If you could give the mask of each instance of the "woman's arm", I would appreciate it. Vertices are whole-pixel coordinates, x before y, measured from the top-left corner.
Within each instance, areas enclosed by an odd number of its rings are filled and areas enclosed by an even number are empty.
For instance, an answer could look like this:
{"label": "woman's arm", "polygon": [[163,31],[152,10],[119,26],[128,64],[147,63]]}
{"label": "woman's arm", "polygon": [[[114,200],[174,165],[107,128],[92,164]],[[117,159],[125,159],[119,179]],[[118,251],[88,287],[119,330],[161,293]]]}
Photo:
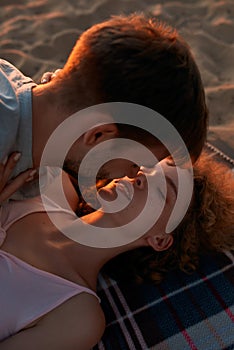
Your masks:
{"label": "woman's arm", "polygon": [[21,187],[26,183],[32,181],[37,170],[33,169],[29,169],[23,172],[17,176],[9,182],[9,180],[14,169],[21,155],[19,152],[13,152],[11,155],[2,162],[0,162],[0,205],[1,207],[1,203],[8,199]]}
{"label": "woman's arm", "polygon": [[100,340],[105,328],[105,321],[103,312],[96,297],[93,296],[86,293],[82,293],[70,299],[49,313],[34,326],[30,328],[23,330],[15,335],[0,343],[0,349],[3,350],[65,350],[89,350]]}

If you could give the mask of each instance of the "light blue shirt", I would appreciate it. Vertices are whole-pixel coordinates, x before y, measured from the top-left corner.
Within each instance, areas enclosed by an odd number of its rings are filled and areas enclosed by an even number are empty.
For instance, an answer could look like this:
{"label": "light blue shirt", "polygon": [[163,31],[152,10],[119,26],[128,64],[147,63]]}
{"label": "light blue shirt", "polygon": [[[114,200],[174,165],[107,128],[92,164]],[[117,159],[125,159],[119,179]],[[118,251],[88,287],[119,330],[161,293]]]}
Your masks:
{"label": "light blue shirt", "polygon": [[24,170],[32,167],[32,94],[32,87],[36,85],[31,78],[24,76],[20,71],[7,61],[0,59],[0,160],[3,161],[5,157],[15,151],[21,152],[21,157],[12,173],[11,177],[14,177]]}
{"label": "light blue shirt", "polygon": [[[23,75],[18,69],[8,62],[0,58],[0,161],[3,161],[5,157],[16,151],[21,153],[21,157],[17,163],[12,173],[11,178],[13,178],[23,171],[33,167],[32,152],[32,87],[36,86],[32,79]],[[39,181],[37,180],[27,183],[11,196],[11,199],[20,200],[29,197],[35,196],[39,194]],[[59,168],[51,167],[43,167],[41,170],[41,181],[40,186],[42,190],[46,189],[49,184],[60,174]]]}

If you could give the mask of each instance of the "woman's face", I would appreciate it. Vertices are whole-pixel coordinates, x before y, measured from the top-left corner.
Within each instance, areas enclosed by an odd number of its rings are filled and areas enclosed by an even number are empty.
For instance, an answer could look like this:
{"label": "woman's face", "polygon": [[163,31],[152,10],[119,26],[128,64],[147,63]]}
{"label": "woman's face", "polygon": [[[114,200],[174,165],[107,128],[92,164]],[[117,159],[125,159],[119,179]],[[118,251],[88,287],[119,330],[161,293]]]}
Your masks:
{"label": "woman's face", "polygon": [[121,226],[135,219],[142,211],[147,203],[149,209],[143,219],[147,221],[147,215],[151,216],[158,213],[159,220],[157,220],[156,225],[158,230],[165,230],[169,218],[177,197],[177,171],[175,166],[169,164],[168,160],[164,159],[152,168],[142,168],[137,174],[135,178],[131,178],[126,177],[114,180],[104,187],[99,190],[99,195],[106,201],[103,206],[103,212],[109,205],[111,208],[111,201],[118,200],[124,204],[130,203],[125,208],[114,213],[108,214],[111,218],[116,226]]}

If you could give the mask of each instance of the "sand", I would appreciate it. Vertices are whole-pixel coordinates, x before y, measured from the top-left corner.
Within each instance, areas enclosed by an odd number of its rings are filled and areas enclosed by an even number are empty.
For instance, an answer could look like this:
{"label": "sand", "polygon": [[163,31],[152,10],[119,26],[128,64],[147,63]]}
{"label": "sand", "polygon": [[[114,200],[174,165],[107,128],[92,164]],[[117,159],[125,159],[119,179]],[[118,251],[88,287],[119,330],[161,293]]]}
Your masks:
{"label": "sand", "polygon": [[152,0],[36,0],[0,0],[0,57],[10,61],[27,75],[31,76],[38,82],[45,71],[52,70],[62,67],[79,34],[93,24],[101,21],[113,14],[130,13],[134,11],[142,11],[157,17],[176,27],[189,43],[199,66],[205,87],[208,105],[210,112],[209,133],[208,140],[234,158],[234,0],[184,0],[172,1],[166,0],[162,1]]}

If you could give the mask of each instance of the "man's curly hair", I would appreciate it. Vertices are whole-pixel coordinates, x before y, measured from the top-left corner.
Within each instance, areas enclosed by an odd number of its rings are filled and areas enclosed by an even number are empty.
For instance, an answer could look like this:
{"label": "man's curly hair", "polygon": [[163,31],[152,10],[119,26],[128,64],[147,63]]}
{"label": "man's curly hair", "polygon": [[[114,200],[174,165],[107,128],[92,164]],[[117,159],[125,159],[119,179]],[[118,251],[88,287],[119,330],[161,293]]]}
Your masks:
{"label": "man's curly hair", "polygon": [[175,269],[179,269],[187,273],[191,273],[197,269],[199,265],[200,256],[203,254],[234,250],[234,179],[233,172],[224,165],[214,160],[210,155],[203,153],[194,166],[194,184],[193,199],[185,217],[173,233],[174,239],[174,243],[167,251],[157,252],[150,247],[144,247],[123,253],[110,261],[104,266],[102,272],[118,280],[131,280],[137,282],[150,281],[158,284],[165,277],[166,273]]}

